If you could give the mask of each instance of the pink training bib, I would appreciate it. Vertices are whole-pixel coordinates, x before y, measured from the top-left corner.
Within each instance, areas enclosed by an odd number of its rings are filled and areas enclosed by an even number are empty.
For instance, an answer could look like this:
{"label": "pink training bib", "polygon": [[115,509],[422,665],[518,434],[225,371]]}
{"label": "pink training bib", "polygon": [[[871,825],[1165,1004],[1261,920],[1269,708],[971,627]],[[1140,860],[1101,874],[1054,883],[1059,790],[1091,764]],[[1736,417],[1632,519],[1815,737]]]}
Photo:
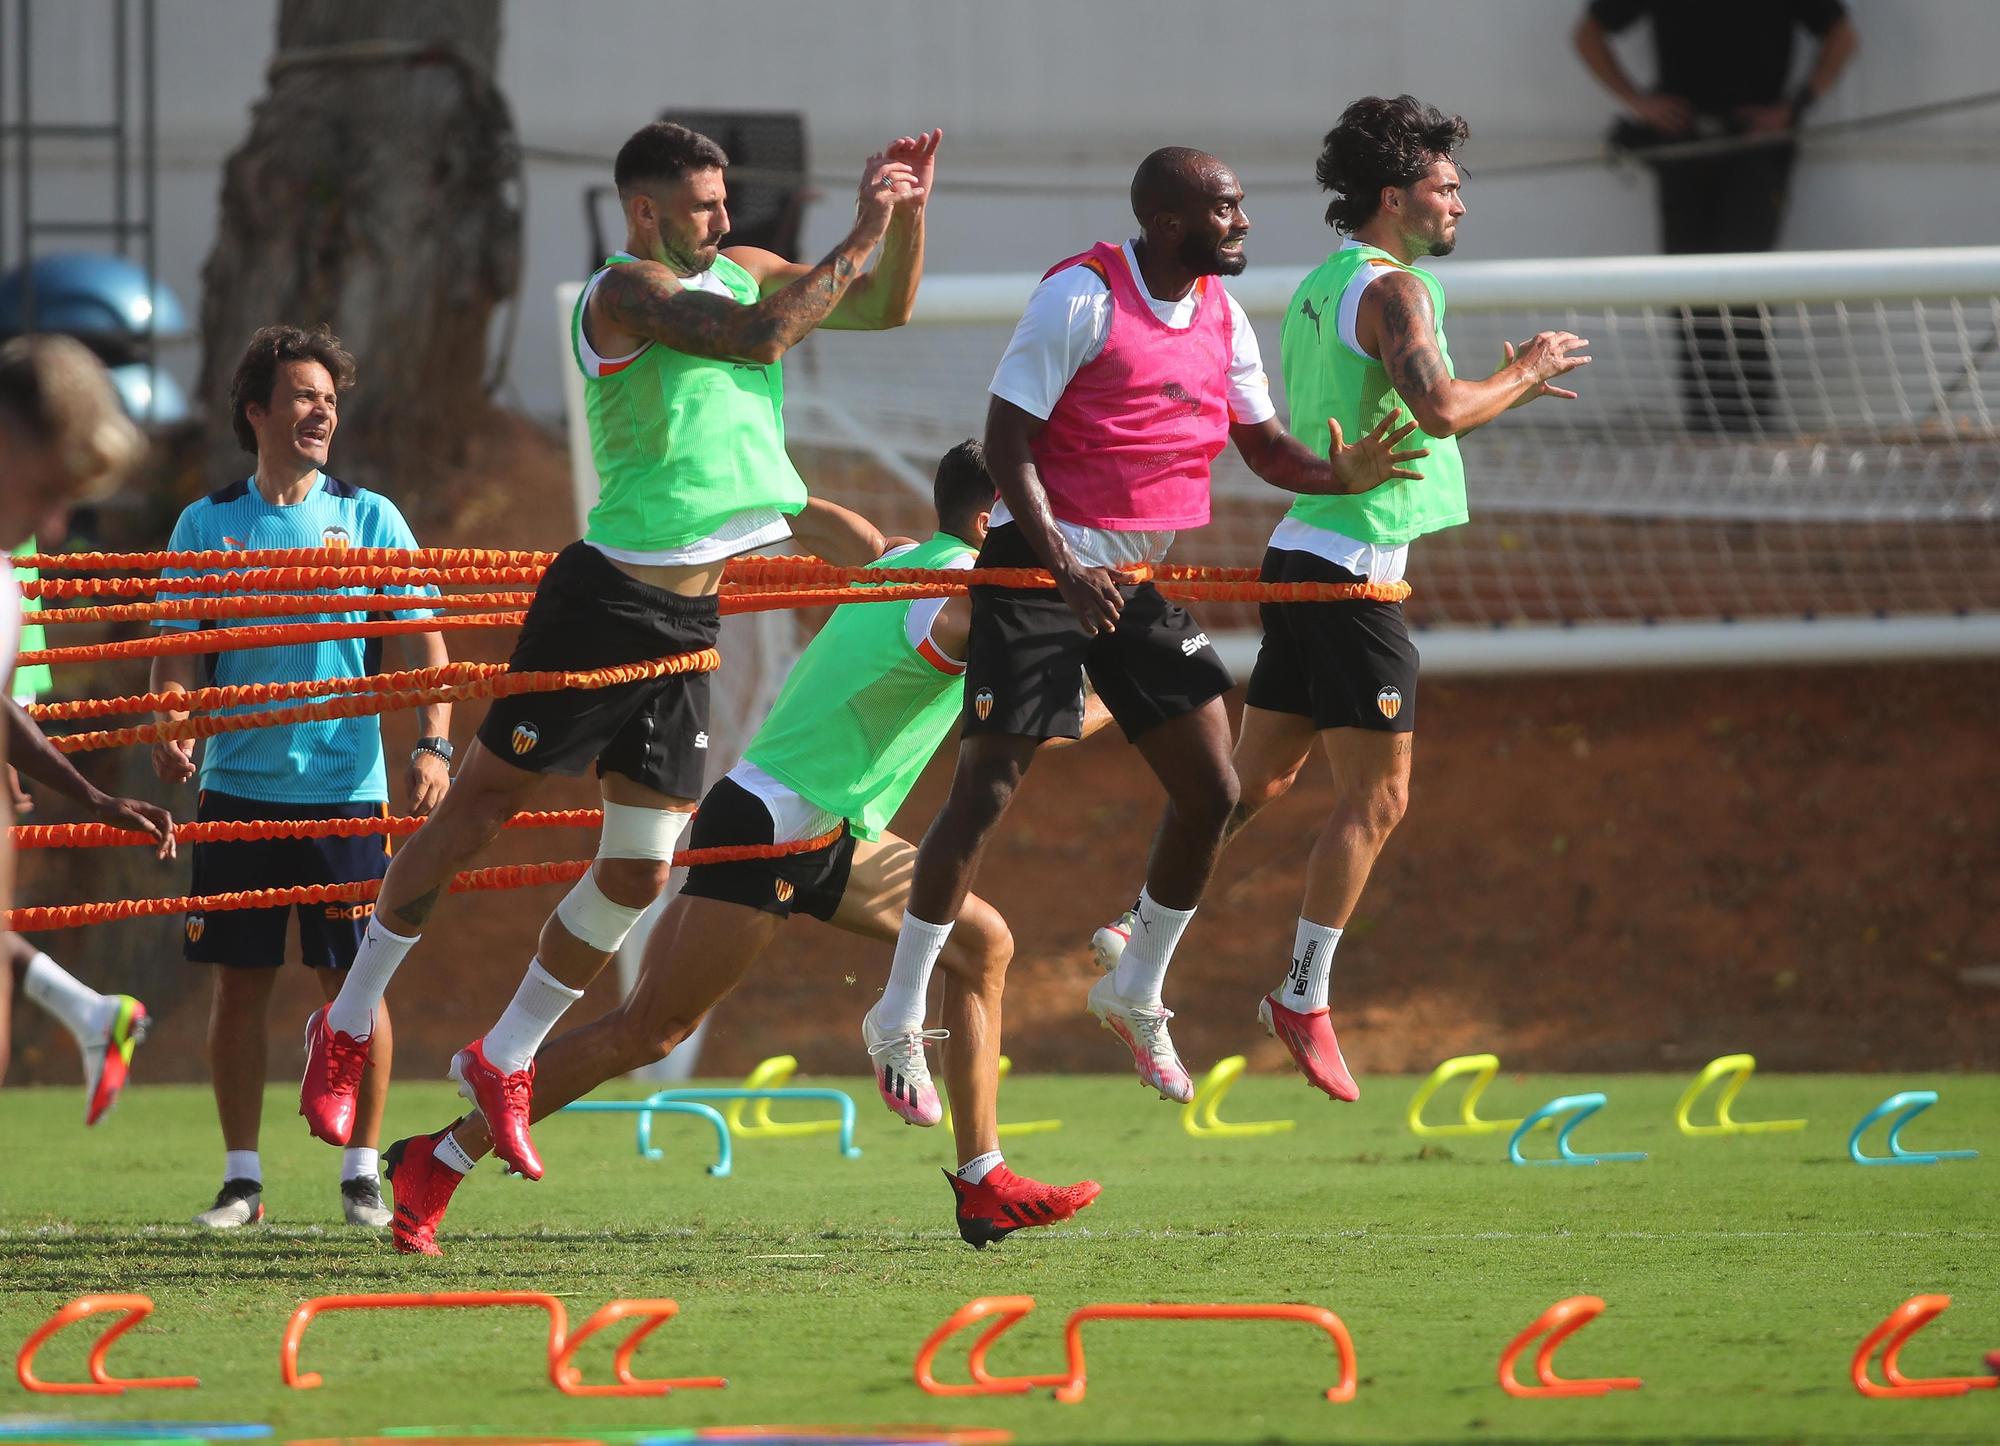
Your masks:
{"label": "pink training bib", "polygon": [[1031,449],[1054,516],[1069,523],[1116,531],[1174,530],[1205,525],[1210,519],[1210,467],[1228,439],[1230,421],[1227,392],[1233,344],[1231,310],[1219,277],[1200,278],[1195,321],[1183,331],[1169,327],[1154,314],[1120,246],[1099,242],[1089,251],[1057,263],[1045,276],[1075,265],[1088,266],[1104,279],[1112,295],[1111,323],[1102,352],[1072,377]]}

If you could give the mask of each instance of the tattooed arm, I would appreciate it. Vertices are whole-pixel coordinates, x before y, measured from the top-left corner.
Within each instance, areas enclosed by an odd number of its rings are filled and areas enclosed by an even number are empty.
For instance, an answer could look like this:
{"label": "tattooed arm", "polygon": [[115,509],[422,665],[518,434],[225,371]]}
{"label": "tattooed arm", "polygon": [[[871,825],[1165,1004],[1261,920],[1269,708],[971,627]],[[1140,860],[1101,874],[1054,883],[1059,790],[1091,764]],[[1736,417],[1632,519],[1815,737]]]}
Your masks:
{"label": "tattooed arm", "polygon": [[870,158],[861,186],[856,223],[845,240],[817,264],[749,307],[728,298],[683,287],[674,272],[662,262],[642,261],[611,266],[592,293],[584,318],[594,346],[614,335],[661,343],[686,354],[770,365],[827,319],[884,235],[898,206],[921,197],[911,166],[879,156]]}
{"label": "tattooed arm", "polygon": [[1589,342],[1568,332],[1542,332],[1520,346],[1490,377],[1477,380],[1454,378],[1436,344],[1436,321],[1428,289],[1416,276],[1397,270],[1371,285],[1362,296],[1355,333],[1364,352],[1380,359],[1404,404],[1426,434],[1438,438],[1456,436],[1491,421],[1509,408],[1542,395],[1574,398],[1575,394],[1553,385],[1552,380],[1589,363],[1589,355],[1574,355]]}

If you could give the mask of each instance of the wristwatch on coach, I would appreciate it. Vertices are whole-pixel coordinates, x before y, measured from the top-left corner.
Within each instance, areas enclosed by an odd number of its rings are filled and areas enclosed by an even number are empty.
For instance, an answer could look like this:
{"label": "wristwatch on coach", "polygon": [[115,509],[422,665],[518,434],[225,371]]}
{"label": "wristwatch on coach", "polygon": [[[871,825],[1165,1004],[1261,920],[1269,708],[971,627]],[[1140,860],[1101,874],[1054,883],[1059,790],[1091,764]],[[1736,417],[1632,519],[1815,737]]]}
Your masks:
{"label": "wristwatch on coach", "polygon": [[449,739],[441,736],[427,736],[418,739],[411,753],[412,761],[420,753],[432,753],[448,764],[454,758],[454,749]]}

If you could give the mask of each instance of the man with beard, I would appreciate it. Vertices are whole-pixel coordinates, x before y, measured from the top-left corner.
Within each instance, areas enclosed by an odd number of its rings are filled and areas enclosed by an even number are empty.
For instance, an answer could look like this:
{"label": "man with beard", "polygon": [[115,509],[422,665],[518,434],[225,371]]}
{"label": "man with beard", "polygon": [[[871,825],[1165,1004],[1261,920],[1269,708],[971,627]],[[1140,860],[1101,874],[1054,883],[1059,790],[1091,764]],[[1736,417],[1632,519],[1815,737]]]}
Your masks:
{"label": "man with beard", "polygon": [[1233,681],[1197,622],[1148,583],[1127,583],[1113,569],[1161,562],[1176,531],[1209,521],[1210,464],[1229,440],[1262,479],[1289,492],[1355,494],[1404,475],[1390,418],[1350,448],[1333,422],[1327,456],[1292,438],[1276,420],[1254,333],[1218,278],[1243,271],[1248,220],[1238,177],[1214,155],[1175,146],[1152,152],[1137,169],[1130,194],[1141,235],[1121,245],[1101,243],[1054,266],[1032,297],[991,384],[985,446],[1000,498],[978,566],[1049,568],[1056,589],[973,588],[961,742],[951,794],[921,846],[886,995],[864,1019],[864,1036],[885,1101],[916,1124],[939,1118],[920,1031],[928,978],[971,886],[978,861],[1044,740],[1079,736],[1085,674],[1168,794],[1139,907],[1141,934],[1118,971],[1092,987],[1088,1007],[1129,1045],[1141,1080],[1169,1099],[1188,1100],[1192,1086],[1170,1040],[1158,983],[1205,887],[1238,794],[1222,697]]}
{"label": "man with beard", "polygon": [[[1412,540],[1468,520],[1458,436],[1540,396],[1575,397],[1553,382],[1589,361],[1585,340],[1566,332],[1542,332],[1519,348],[1507,347],[1504,364],[1485,380],[1455,378],[1442,324],[1446,301],[1440,280],[1415,262],[1452,252],[1464,206],[1455,154],[1469,136],[1465,121],[1405,96],[1357,100],[1327,135],[1315,171],[1320,185],[1335,194],[1325,219],[1348,240],[1301,283],[1287,309],[1281,335],[1284,377],[1294,425],[1364,428],[1408,409],[1425,450],[1410,483],[1357,496],[1300,497],[1273,533],[1260,575],[1268,582],[1390,583],[1404,578]],[[1263,644],[1249,682],[1235,762],[1242,790],[1227,836],[1288,790],[1318,741],[1328,759],[1340,796],[1311,852],[1293,950],[1279,986],[1259,1001],[1259,1019],[1287,1048],[1310,1083],[1338,1101],[1359,1097],[1328,1019],[1331,958],[1378,855],[1407,807],[1419,660],[1399,604],[1354,600],[1263,604]],[[1140,947],[1130,912],[1092,940],[1101,964]]]}

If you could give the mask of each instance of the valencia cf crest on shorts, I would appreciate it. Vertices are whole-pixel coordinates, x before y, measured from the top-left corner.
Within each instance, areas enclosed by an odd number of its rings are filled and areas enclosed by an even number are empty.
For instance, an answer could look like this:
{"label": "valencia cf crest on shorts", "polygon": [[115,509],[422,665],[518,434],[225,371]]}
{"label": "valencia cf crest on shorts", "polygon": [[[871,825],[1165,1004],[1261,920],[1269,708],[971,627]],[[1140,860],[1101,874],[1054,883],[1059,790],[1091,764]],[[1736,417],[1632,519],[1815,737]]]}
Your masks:
{"label": "valencia cf crest on shorts", "polygon": [[539,741],[539,730],[531,723],[523,722],[516,725],[512,731],[510,741],[513,752],[517,755],[525,755],[534,749]]}
{"label": "valencia cf crest on shorts", "polygon": [[351,538],[348,529],[337,525],[330,525],[323,530],[322,542],[324,547],[332,549],[344,549],[350,546]]}
{"label": "valencia cf crest on shorts", "polygon": [[974,699],[974,711],[977,718],[983,722],[989,718],[993,710],[994,704],[994,695],[990,689],[983,688],[978,691]]}
{"label": "valencia cf crest on shorts", "polygon": [[190,914],[185,921],[185,931],[187,939],[190,943],[199,942],[205,931],[205,920],[203,916],[198,914]]}
{"label": "valencia cf crest on shorts", "polygon": [[795,891],[794,885],[789,881],[781,878],[775,881],[775,891],[778,902],[787,903],[793,898]]}
{"label": "valencia cf crest on shorts", "polygon": [[1399,690],[1392,686],[1386,686],[1377,693],[1375,701],[1379,710],[1385,718],[1393,720],[1399,713],[1402,705],[1402,698]]}

